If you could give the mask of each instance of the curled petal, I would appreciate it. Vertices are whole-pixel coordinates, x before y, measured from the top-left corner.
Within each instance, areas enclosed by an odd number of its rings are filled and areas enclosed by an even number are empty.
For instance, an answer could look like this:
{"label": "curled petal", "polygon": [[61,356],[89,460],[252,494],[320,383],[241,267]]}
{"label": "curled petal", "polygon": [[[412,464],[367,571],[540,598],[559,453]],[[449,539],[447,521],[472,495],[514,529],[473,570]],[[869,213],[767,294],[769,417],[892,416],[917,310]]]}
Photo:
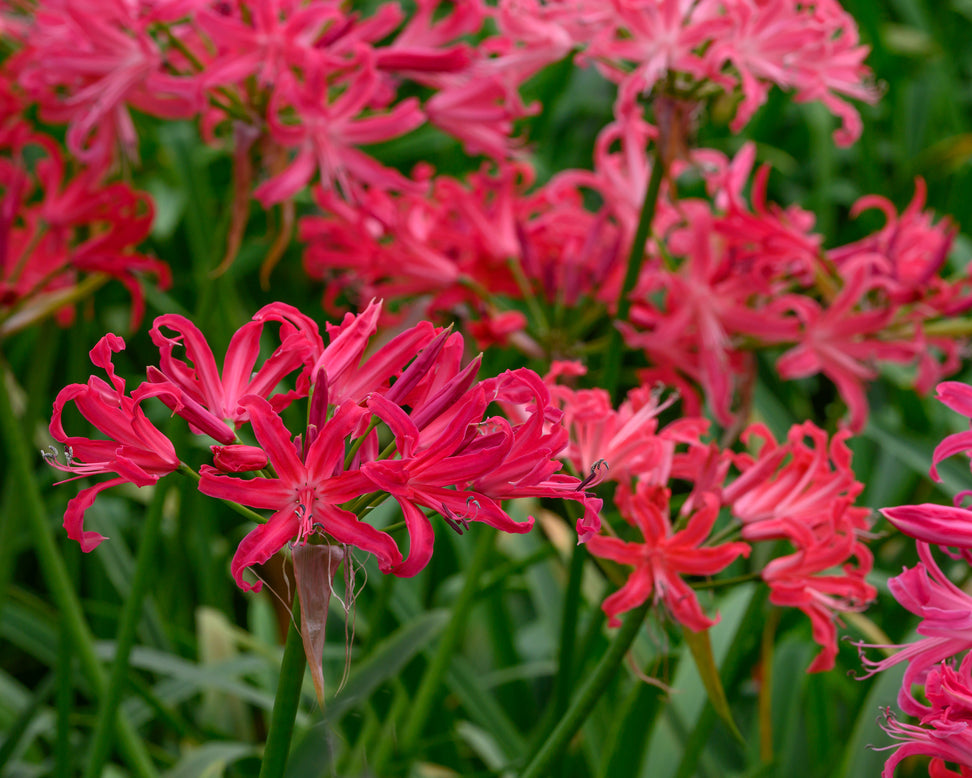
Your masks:
{"label": "curled petal", "polygon": [[289,506],[276,512],[266,524],[259,525],[246,535],[235,552],[231,564],[231,573],[238,586],[244,591],[252,590],[256,592],[262,588],[262,581],[251,585],[243,579],[243,572],[245,568],[255,564],[263,564],[290,540],[298,534],[300,523],[299,518],[293,508]]}

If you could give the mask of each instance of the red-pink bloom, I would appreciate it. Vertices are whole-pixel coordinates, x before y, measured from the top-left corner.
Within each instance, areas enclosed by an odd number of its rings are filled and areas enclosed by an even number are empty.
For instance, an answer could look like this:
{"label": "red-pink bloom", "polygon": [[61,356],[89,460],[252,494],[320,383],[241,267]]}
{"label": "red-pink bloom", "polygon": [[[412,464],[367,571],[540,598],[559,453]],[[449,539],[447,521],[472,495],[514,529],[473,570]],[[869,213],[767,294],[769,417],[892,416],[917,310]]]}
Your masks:
{"label": "red-pink bloom", "polygon": [[[836,504],[849,506],[863,489],[863,484],[857,481],[851,468],[851,453],[846,443],[851,434],[846,430],[833,434],[828,447],[828,434],[810,421],[790,428],[786,442],[778,444],[767,427],[757,424],[749,426],[740,437],[744,443],[752,444],[756,438],[764,441],[755,457],[745,454],[734,455],[733,462],[742,474],[722,491],[722,501],[743,524],[742,537],[751,541],[790,538],[795,527],[830,530],[832,511]],[[854,529],[867,530],[868,509],[847,507],[843,517]]]}
{"label": "red-pink bloom", "polygon": [[[926,681],[926,694],[931,704],[918,725],[899,722],[890,710],[885,711],[885,721],[881,726],[887,734],[901,742],[888,748],[895,748],[894,752],[886,762],[880,778],[893,778],[896,766],[908,756],[919,755],[932,757],[929,767],[929,778],[969,778],[972,774],[972,653],[967,653],[956,670],[952,661],[944,661],[929,672]],[[958,765],[959,772],[947,768],[946,762]]]}
{"label": "red-pink bloom", "polygon": [[865,383],[877,377],[874,360],[883,359],[899,362],[911,362],[916,354],[916,348],[906,343],[882,340],[880,336],[895,317],[895,309],[887,305],[871,307],[864,300],[870,292],[883,289],[883,282],[870,276],[860,264],[849,272],[843,289],[825,306],[808,297],[790,294],[786,301],[802,324],[803,330],[799,344],[782,355],[776,363],[781,377],[787,380],[809,376],[821,372],[834,382],[849,411],[849,428],[858,433],[865,425],[868,412]]}
{"label": "red-pink bloom", "polygon": [[762,571],[762,578],[770,587],[770,602],[776,605],[799,608],[811,620],[813,638],[822,649],[808,668],[808,672],[822,672],[833,668],[837,652],[837,636],[834,622],[837,612],[862,611],[876,598],[877,590],[864,579],[873,566],[873,557],[845,516],[850,509],[845,503],[837,501],[828,517],[829,532],[795,525],[790,529],[790,537],[797,549],[795,553],[771,560]]}
{"label": "red-pink bloom", "polygon": [[226,3],[218,9],[202,7],[195,13],[195,22],[206,34],[217,52],[202,74],[206,86],[246,82],[247,77],[255,76],[262,87],[274,87],[284,74],[296,69],[304,71],[327,66],[324,55],[316,46],[326,29],[343,26],[346,22],[346,15],[337,4],[322,2],[299,4],[289,0],[262,0],[245,3]]}
{"label": "red-pink bloom", "polygon": [[705,616],[694,592],[682,579],[681,575],[710,575],[720,572],[741,555],[748,556],[751,549],[747,543],[731,542],[712,547],[701,546],[708,537],[718,515],[718,500],[710,494],[703,497],[701,508],[689,518],[684,529],[674,532],[669,514],[669,492],[666,488],[639,482],[633,494],[623,483],[619,488],[616,501],[622,516],[643,534],[644,542],[626,542],[614,537],[594,536],[588,542],[588,548],[592,554],[635,568],[628,581],[621,589],[606,598],[602,606],[609,619],[609,626],[619,626],[617,615],[641,605],[650,597],[663,602],[678,623],[694,631],[702,631],[717,622]]}
{"label": "red-pink bloom", "polygon": [[756,273],[734,252],[727,251],[714,237],[715,219],[708,204],[698,201],[683,201],[679,206],[681,223],[667,235],[668,250],[684,259],[676,270],[670,270],[661,263],[646,264],[633,295],[630,321],[619,324],[630,347],[643,349],[656,366],[644,372],[642,381],[666,381],[673,375],[684,375],[701,386],[717,420],[726,425],[732,421],[731,405],[735,393],[734,378],[752,371],[745,354],[736,347],[735,340],[742,335],[753,335],[768,344],[783,341],[795,335],[795,327],[773,306],[761,302],[774,288],[763,274]]}
{"label": "red-pink bloom", "polygon": [[[418,506],[423,506],[441,514],[454,525],[470,520],[481,521],[507,532],[521,533],[529,531],[534,522],[515,522],[495,501],[478,489],[466,486],[482,474],[500,466],[509,456],[512,441],[509,426],[499,426],[496,432],[479,435],[477,431],[482,423],[487,401],[483,388],[475,388],[449,410],[448,425],[438,425],[437,434],[430,435],[422,431],[401,407],[378,395],[373,395],[368,402],[369,409],[394,432],[399,458],[363,463],[361,474],[373,483],[373,489],[386,492],[396,499],[403,511],[410,538],[409,557],[395,572],[403,576],[413,575],[425,567],[431,557],[434,534],[429,520]],[[536,459],[545,459],[543,452],[537,452]]]}
{"label": "red-pink bloom", "polygon": [[[547,376],[551,394],[564,410],[564,425],[570,433],[569,447],[565,455],[577,473],[587,474],[606,466],[598,475],[598,481],[609,479],[620,482],[635,479],[662,486],[669,482],[677,459],[685,457],[676,453],[676,445],[698,446],[709,425],[707,420],[694,417],[681,418],[660,429],[658,415],[675,401],[675,396],[662,402],[660,390],[641,387],[631,390],[618,409],[614,409],[607,392],[599,389],[574,390],[552,383]],[[587,371],[579,365],[566,365],[571,374],[582,374]],[[565,363],[553,363],[554,376],[564,370]]]}
{"label": "red-pink bloom", "polygon": [[[267,118],[271,137],[284,148],[297,148],[296,155],[285,170],[262,184],[255,191],[253,195],[265,205],[285,200],[307,184],[318,170],[322,186],[337,187],[345,196],[356,197],[363,183],[398,190],[413,188],[415,184],[394,170],[385,166],[356,147],[388,140],[408,132],[424,122],[425,118],[415,99],[404,100],[386,112],[367,115],[363,113],[376,99],[379,82],[373,59],[364,48],[358,50],[354,62],[342,66],[340,72],[343,90],[330,100],[332,91],[326,70],[321,68],[312,69],[303,83],[289,73],[283,75],[271,94]],[[296,112],[297,124],[286,117]]]}
{"label": "red-pink bloom", "polygon": [[752,425],[743,433],[742,440],[750,444],[755,437],[764,441],[755,457],[743,453],[732,458],[741,475],[722,490],[722,501],[743,524],[742,537],[750,542],[787,540],[796,551],[769,561],[761,575],[771,589],[770,601],[781,606],[796,607],[810,617],[814,639],[822,649],[808,669],[809,673],[832,669],[837,651],[835,618],[838,612],[862,610],[876,597],[876,590],[864,580],[873,565],[871,555],[858,536],[868,528],[868,509],[852,505],[863,488],[851,471],[851,453],[846,444],[849,431],[837,432],[829,441],[826,433],[810,422],[792,427],[785,442],[779,445],[764,425]]}
{"label": "red-pink bloom", "polygon": [[[584,542],[600,530],[600,513],[602,501],[585,491],[586,483],[575,477],[559,472],[562,466],[559,460],[567,446],[568,434],[562,423],[562,413],[552,402],[546,386],[537,374],[525,368],[505,372],[483,383],[493,400],[519,421],[511,429],[511,442],[504,459],[499,466],[484,470],[471,481],[471,487],[498,501],[521,497],[541,497],[570,500],[580,503],[584,512],[576,524],[579,542]],[[502,427],[504,422],[497,417],[494,421]]]}
{"label": "red-pink bloom", "polygon": [[147,30],[161,11],[153,8],[150,14],[138,5],[116,0],[68,0],[44,5],[33,17],[25,48],[16,55],[14,68],[18,73],[18,81],[31,98],[40,103],[42,117],[54,122],[68,121],[67,146],[79,158],[93,164],[107,164],[112,157],[116,140],[132,155],[136,150],[137,140],[134,125],[128,110],[129,106],[163,118],[183,118],[193,115],[199,107],[199,91],[193,79],[169,75],[165,70],[162,52]]}
{"label": "red-pink bloom", "polygon": [[88,167],[73,177],[55,140],[35,132],[17,118],[0,130],[0,307],[17,310],[5,324],[7,331],[27,325],[45,311],[58,310],[61,324],[71,321],[72,308],[68,306],[82,273],[103,273],[122,282],[132,295],[131,326],[136,327],[144,312],[144,296],[137,273],[144,272],[156,275],[158,287],[167,288],[170,278],[166,263],[132,252],[132,247],[148,237],[153,217],[152,199],[120,182],[105,184],[99,171]]}
{"label": "red-pink bloom", "polygon": [[[160,350],[160,368],[148,367],[148,377],[151,382],[172,386],[171,399],[163,398],[174,411],[190,422],[194,431],[207,434],[224,444],[235,441],[235,434],[226,421],[238,427],[246,418],[246,413],[239,405],[240,397],[254,395],[270,399],[275,410],[280,410],[309,391],[308,372],[320,353],[320,338],[317,325],[292,306],[282,303],[273,303],[261,308],[249,323],[240,328],[229,342],[221,374],[217,367],[213,354],[203,334],[185,317],[175,314],[166,314],[155,319],[150,335]],[[280,344],[254,373],[260,350],[260,338],[268,322],[280,322]],[[279,382],[300,367],[296,386],[292,391],[275,393]],[[174,350],[183,346],[187,362],[177,357]],[[175,337],[165,334],[166,330],[176,332]]]}
{"label": "red-pink bloom", "polygon": [[877,209],[885,215],[886,223],[882,228],[860,240],[827,252],[827,258],[839,268],[853,262],[862,255],[872,255],[881,259],[868,263],[868,269],[887,281],[887,291],[893,301],[899,303],[919,300],[942,311],[957,312],[956,305],[966,306],[972,303],[967,292],[961,296],[959,286],[950,284],[938,275],[946,261],[958,230],[947,218],[935,223],[933,213],[925,210],[927,186],[921,177],[915,179],[915,195],[900,216],[889,199],[879,195],[868,195],[859,199],[852,208],[851,215],[856,216],[868,209]]}
{"label": "red-pink bloom", "polygon": [[355,514],[338,506],[360,495],[360,479],[342,477],[346,441],[367,412],[352,402],[344,402],[316,431],[316,435],[309,445],[295,443],[283,422],[264,398],[249,395],[238,401],[248,415],[257,442],[265,451],[277,477],[248,479],[222,474],[213,467],[202,466],[199,487],[204,494],[257,508],[275,511],[267,523],[259,525],[244,538],[233,557],[231,571],[238,585],[245,590],[258,590],[262,584],[251,585],[242,578],[245,567],[263,563],[290,541],[305,542],[308,537],[319,532],[325,533],[339,543],[357,547],[376,555],[382,572],[391,572],[401,561],[401,554],[391,537],[359,519]]}
{"label": "red-pink bloom", "polygon": [[[91,363],[107,371],[109,382],[92,375],[86,384],[71,384],[61,390],[56,397],[49,429],[52,436],[65,446],[65,464],[60,463],[55,455],[44,456],[49,463],[60,470],[74,474],[71,480],[96,474],[115,473],[117,477],[84,489],[68,503],[64,518],[64,526],[69,537],[78,541],[84,551],[91,551],[105,538],[98,532],[83,529],[83,514],[102,490],[123,483],[132,483],[139,487],[154,484],[161,477],[178,468],[179,460],[172,444],[145,416],[140,406],[145,398],[171,392],[168,387],[143,384],[129,396],[125,394],[126,381],[115,374],[111,354],[125,349],[124,339],[109,333],[103,337],[90,352]],[[63,430],[62,417],[65,406],[72,402],[85,419],[105,435],[107,439],[92,439],[80,436],[70,436]]]}
{"label": "red-pink bloom", "polygon": [[899,649],[889,657],[877,660],[870,659],[862,651],[861,660],[869,676],[904,662],[908,663],[898,695],[898,705],[905,713],[920,717],[930,713],[931,707],[915,698],[913,687],[925,684],[930,670],[937,664],[972,648],[972,597],[949,580],[940,569],[927,543],[917,542],[920,563],[888,581],[891,593],[900,605],[922,619],[916,630],[920,638],[914,642],[899,646],[873,646],[861,643],[858,648],[894,648]]}
{"label": "red-pink bloom", "polygon": [[[893,525],[906,534],[921,541],[959,549],[962,556],[972,562],[972,511],[962,506],[962,502],[971,493],[966,489],[955,496],[953,506],[946,506],[929,503],[885,508],[880,511]],[[951,409],[972,419],[972,387],[961,382],[944,382],[937,385],[938,399]],[[972,450],[972,430],[949,435],[936,446],[932,459],[931,476],[937,481],[941,480],[936,467],[943,461],[956,454]]]}

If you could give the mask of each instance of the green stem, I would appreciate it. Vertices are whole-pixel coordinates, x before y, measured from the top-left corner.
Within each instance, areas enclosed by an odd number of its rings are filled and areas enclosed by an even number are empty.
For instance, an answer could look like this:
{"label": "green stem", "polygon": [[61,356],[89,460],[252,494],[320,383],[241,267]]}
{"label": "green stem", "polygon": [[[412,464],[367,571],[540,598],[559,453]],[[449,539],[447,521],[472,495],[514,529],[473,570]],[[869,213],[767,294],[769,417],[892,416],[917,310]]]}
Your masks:
{"label": "green stem", "polygon": [[562,715],[567,708],[573,673],[573,651],[576,641],[577,620],[581,605],[580,592],[584,566],[587,556],[586,546],[579,544],[573,547],[561,621],[561,630],[557,677],[555,682],[554,705],[557,716]]}
{"label": "green stem", "polygon": [[[224,504],[242,516],[259,524],[267,524],[268,518],[238,503],[228,500],[221,500]],[[198,483],[201,479],[200,475],[189,466],[184,463],[180,463],[178,470],[181,473],[188,476]]]}
{"label": "green stem", "polygon": [[106,693],[101,700],[91,748],[84,773],[84,778],[99,778],[113,740],[113,725],[126,686],[129,672],[129,658],[135,639],[137,626],[143,614],[143,602],[151,580],[157,570],[157,554],[163,517],[163,505],[169,484],[156,484],[154,494],[148,509],[136,558],[133,578],[121,616],[116,640],[112,669]]}
{"label": "green stem", "polygon": [[[0,428],[10,459],[13,481],[20,485],[22,505],[33,536],[35,549],[42,574],[60,612],[60,624],[70,635],[82,669],[99,698],[103,698],[107,689],[107,678],[94,649],[94,639],[84,619],[81,605],[71,584],[64,562],[51,537],[46,520],[44,507],[31,465],[31,459],[11,405],[5,374],[0,374]],[[127,719],[116,715],[115,724],[121,752],[135,774],[144,778],[154,778],[157,774],[154,765],[138,735]]]}
{"label": "green stem", "polygon": [[629,613],[608,649],[558,724],[521,774],[519,778],[538,778],[548,775],[548,767],[552,761],[564,752],[569,742],[592,712],[597,701],[606,690],[635,639],[652,604],[652,599],[648,598],[645,603]]}
{"label": "green stem", "polygon": [[299,603],[295,597],[292,621],[288,632],[263,760],[259,778],[279,778],[284,772],[289,754],[295,721],[305,672],[306,662],[301,634],[296,625],[300,620]]}
{"label": "green stem", "polygon": [[[651,173],[634,238],[628,257],[626,274],[618,302],[616,320],[620,322],[627,320],[631,305],[630,295],[636,284],[644,261],[646,247],[656,209],[661,184],[666,172],[659,152],[656,147],[652,156]],[[624,348],[623,338],[619,329],[615,326],[612,330],[610,344],[608,348],[601,385],[612,397],[616,397],[620,376],[621,364]]]}
{"label": "green stem", "polygon": [[[404,754],[410,752],[424,729],[436,699],[441,691],[442,683],[464,633],[466,623],[479,589],[479,580],[486,569],[491,556],[495,539],[495,532],[484,529],[480,535],[472,558],[466,567],[463,587],[452,608],[451,616],[439,642],[436,652],[427,668],[407,714],[407,718],[401,734],[400,745]],[[385,774],[385,764],[376,763],[375,770],[377,775]]]}

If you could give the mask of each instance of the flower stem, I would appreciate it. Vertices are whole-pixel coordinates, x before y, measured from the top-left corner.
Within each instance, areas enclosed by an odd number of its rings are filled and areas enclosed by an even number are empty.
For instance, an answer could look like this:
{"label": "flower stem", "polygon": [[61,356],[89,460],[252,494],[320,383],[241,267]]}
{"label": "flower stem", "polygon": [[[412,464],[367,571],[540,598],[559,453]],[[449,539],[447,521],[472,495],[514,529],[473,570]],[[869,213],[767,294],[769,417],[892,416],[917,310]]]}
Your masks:
{"label": "flower stem", "polygon": [[136,628],[143,614],[142,605],[151,579],[157,570],[156,550],[159,544],[163,514],[163,504],[169,483],[156,485],[153,497],[148,509],[136,559],[133,579],[122,613],[119,625],[112,668],[106,693],[101,700],[91,748],[84,772],[84,778],[96,778],[102,774],[102,770],[112,744],[113,729],[112,725],[116,718],[120,702],[127,683],[130,653],[135,639]]}
{"label": "flower stem", "polygon": [[[661,184],[666,172],[659,149],[655,146],[652,156],[651,174],[628,258],[626,273],[619,298],[615,319],[620,323],[627,319],[631,306],[630,295],[636,285],[645,257],[645,252],[656,210]],[[617,391],[620,378],[621,362],[624,349],[623,337],[616,325],[611,331],[611,341],[608,347],[601,386],[616,400]]]}
{"label": "flower stem", "polygon": [[652,599],[648,598],[645,603],[629,613],[608,649],[560,721],[521,774],[519,778],[540,778],[547,775],[549,766],[566,748],[569,742],[592,712],[597,701],[606,690],[635,639],[652,604]]}
{"label": "flower stem", "polygon": [[301,634],[296,625],[300,619],[299,602],[295,597],[292,620],[288,631],[262,765],[258,778],[276,778],[283,775],[289,754],[298,705],[304,677],[306,662]]}
{"label": "flower stem", "polygon": [[[64,562],[51,537],[45,517],[45,511],[22,432],[14,414],[6,384],[6,369],[0,376],[0,429],[10,460],[14,481],[20,485],[23,510],[33,536],[34,546],[42,574],[60,613],[60,627],[68,631],[82,669],[99,698],[104,698],[108,684],[104,670],[99,661],[94,646],[94,639],[84,619],[82,608],[70,581]],[[142,778],[154,778],[157,773],[143,743],[128,720],[116,715],[114,722],[122,754],[134,773]]]}
{"label": "flower stem", "polygon": [[[466,567],[463,586],[452,608],[451,617],[440,639],[437,649],[407,710],[407,716],[400,738],[400,750],[406,754],[411,751],[424,729],[435,702],[441,690],[442,683],[464,633],[466,623],[474,601],[479,591],[479,582],[488,565],[495,539],[495,532],[484,529],[480,535],[472,558]],[[376,760],[374,767],[376,776],[386,774],[386,766]]]}

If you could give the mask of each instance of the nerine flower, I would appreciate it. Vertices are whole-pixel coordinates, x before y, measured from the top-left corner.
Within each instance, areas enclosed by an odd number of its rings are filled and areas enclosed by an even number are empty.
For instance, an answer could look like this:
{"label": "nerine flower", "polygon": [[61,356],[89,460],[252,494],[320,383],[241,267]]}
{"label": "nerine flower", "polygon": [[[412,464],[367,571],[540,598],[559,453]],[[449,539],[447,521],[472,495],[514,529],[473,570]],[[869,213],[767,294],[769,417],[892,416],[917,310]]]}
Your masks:
{"label": "nerine flower", "polygon": [[706,616],[694,592],[682,579],[681,575],[710,575],[720,572],[741,555],[749,556],[750,545],[740,542],[731,542],[709,547],[703,546],[717,518],[719,507],[717,498],[709,493],[702,500],[702,507],[690,517],[684,529],[674,532],[670,518],[668,489],[641,482],[632,493],[626,485],[619,486],[617,504],[624,519],[636,527],[644,538],[643,542],[627,542],[617,538],[598,535],[588,540],[588,549],[592,554],[635,568],[628,581],[622,588],[605,599],[602,605],[611,626],[619,626],[618,614],[639,606],[650,597],[662,602],[678,623],[693,631],[704,630],[718,621]]}
{"label": "nerine flower", "polygon": [[[59,395],[50,431],[68,446],[66,465],[52,459],[53,465],[80,475],[115,471],[120,478],[88,489],[72,502],[64,521],[70,535],[90,551],[102,537],[82,529],[82,513],[102,488],[125,481],[145,486],[181,465],[170,442],[145,420],[138,403],[153,395],[186,419],[195,432],[207,432],[223,445],[212,445],[213,464],[201,466],[199,488],[206,495],[272,512],[268,520],[249,532],[235,552],[230,570],[242,589],[259,588],[244,581],[244,569],[264,562],[289,543],[306,544],[313,536],[374,554],[382,571],[402,576],[418,574],[431,558],[434,534],[431,516],[438,514],[460,534],[469,521],[479,521],[508,532],[527,532],[534,520],[516,521],[502,507],[503,500],[520,497],[553,497],[580,502],[585,510],[578,531],[597,531],[601,501],[586,492],[582,480],[559,472],[568,435],[540,377],[524,368],[478,382],[479,357],[463,365],[463,338],[449,329],[438,330],[426,321],[408,328],[365,357],[382,305],[375,301],[361,315],[348,315],[340,325],[330,326],[325,346],[315,323],[295,309],[279,303],[268,305],[234,335],[221,374],[202,333],[183,317],[160,316],[152,333],[163,358],[130,399],[112,368],[109,351],[123,348],[121,339],[108,335],[91,354],[94,362],[108,371],[111,385],[92,376],[88,385],[69,386]],[[408,535],[407,557],[390,534],[368,523],[370,509],[390,495],[401,506]],[[73,399],[81,412],[110,438],[102,441],[66,437],[61,426],[61,408]],[[279,412],[295,399],[310,395],[306,428],[296,437],[286,426]],[[280,322],[280,345],[255,373],[260,332],[271,321]],[[276,384],[296,372],[296,390],[280,392]],[[378,426],[391,431],[394,442],[381,451]],[[487,412],[496,406],[510,409],[510,419]],[[188,362],[173,355],[178,345],[185,345]],[[237,432],[254,438],[256,444],[237,442]]]}
{"label": "nerine flower", "polygon": [[907,666],[897,700],[900,708],[910,715],[922,717],[930,713],[931,707],[915,698],[913,687],[926,685],[927,679],[934,666],[972,648],[972,597],[949,580],[938,565],[927,543],[917,542],[920,563],[890,579],[888,583],[890,591],[899,604],[922,619],[916,630],[920,638],[914,642],[898,646],[874,646],[860,643],[859,648],[896,648],[896,652],[889,657],[878,660],[871,659],[861,652],[861,660],[867,671],[866,677],[904,662]]}
{"label": "nerine flower", "polygon": [[[921,541],[958,549],[967,561],[972,561],[972,510],[963,507],[962,503],[969,493],[966,489],[955,496],[953,506],[925,504],[885,508],[880,511],[893,525],[906,534]],[[943,382],[937,386],[937,398],[951,409],[972,419],[972,386],[959,382]],[[936,467],[943,461],[956,454],[972,450],[972,430],[949,435],[940,442],[933,453],[930,475],[937,481],[941,480]]]}
{"label": "nerine flower", "polygon": [[233,557],[231,572],[241,589],[259,589],[261,584],[251,585],[242,578],[247,566],[263,563],[290,541],[302,542],[321,529],[339,543],[357,547],[376,555],[382,572],[390,572],[401,560],[401,555],[391,537],[359,519],[355,514],[338,506],[362,494],[358,479],[350,483],[342,475],[346,440],[366,413],[353,402],[345,402],[317,429],[315,439],[302,452],[280,418],[263,398],[250,395],[239,401],[248,414],[254,434],[276,472],[276,477],[246,479],[219,473],[215,468],[203,465],[199,487],[204,494],[257,508],[275,511],[267,523],[259,525],[244,538]]}
{"label": "nerine flower", "polygon": [[[64,518],[64,526],[70,538],[78,541],[84,551],[91,551],[104,539],[103,535],[83,527],[84,513],[101,491],[122,483],[132,483],[139,487],[153,484],[161,477],[179,468],[179,460],[171,441],[146,418],[140,406],[145,398],[172,392],[169,387],[142,383],[131,395],[126,395],[126,381],[115,373],[111,355],[124,349],[124,339],[108,333],[90,351],[91,362],[108,374],[109,382],[92,375],[86,384],[71,384],[61,390],[56,397],[49,429],[52,436],[65,446],[65,464],[60,463],[55,455],[45,455],[48,462],[58,469],[73,474],[69,480],[99,474],[114,473],[117,477],[84,489],[68,503]],[[72,401],[83,417],[105,435],[107,439],[93,439],[81,436],[70,436],[64,430],[62,417],[65,407]]]}
{"label": "nerine flower", "polygon": [[[928,673],[925,692],[932,704],[918,725],[900,722],[889,709],[885,714],[884,731],[899,742],[885,764],[880,778],[893,778],[896,766],[908,756],[921,755],[932,757],[928,772],[931,778],[966,778],[972,774],[972,653],[968,653],[961,661],[957,669],[952,662],[943,662]],[[946,762],[959,765],[959,772],[947,768]]]}

